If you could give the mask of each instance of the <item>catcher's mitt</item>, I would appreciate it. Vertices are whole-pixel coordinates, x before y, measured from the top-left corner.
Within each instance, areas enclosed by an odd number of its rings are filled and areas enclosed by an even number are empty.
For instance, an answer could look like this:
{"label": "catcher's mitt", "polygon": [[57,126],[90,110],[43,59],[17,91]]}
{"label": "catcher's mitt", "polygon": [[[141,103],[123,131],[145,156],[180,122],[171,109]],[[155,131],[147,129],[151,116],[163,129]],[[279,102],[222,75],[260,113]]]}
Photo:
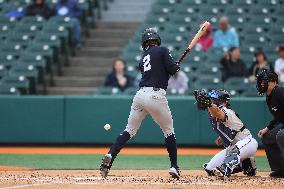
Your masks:
{"label": "catcher's mitt", "polygon": [[205,90],[195,90],[193,93],[197,102],[197,105],[198,109],[203,110],[207,110],[208,107],[211,107],[211,103],[212,103],[210,98],[206,92]]}

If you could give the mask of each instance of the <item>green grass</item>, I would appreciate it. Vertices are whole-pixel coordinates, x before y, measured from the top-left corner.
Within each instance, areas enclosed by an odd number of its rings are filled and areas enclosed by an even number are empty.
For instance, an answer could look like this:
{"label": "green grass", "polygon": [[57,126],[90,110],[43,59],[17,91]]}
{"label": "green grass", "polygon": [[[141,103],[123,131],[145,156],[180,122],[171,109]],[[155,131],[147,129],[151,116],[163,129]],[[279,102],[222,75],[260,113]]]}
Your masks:
{"label": "green grass", "polygon": [[[20,155],[0,154],[0,165],[5,166],[14,166],[31,167],[37,169],[98,169],[101,161],[102,155]],[[169,166],[169,160],[167,156],[163,155],[119,155],[114,164],[113,169],[167,169]],[[202,164],[209,161],[212,156],[195,156],[183,155],[178,157],[179,162],[179,166],[183,169],[202,169]],[[269,171],[268,163],[266,157],[258,157],[256,158],[258,170],[265,171]]]}

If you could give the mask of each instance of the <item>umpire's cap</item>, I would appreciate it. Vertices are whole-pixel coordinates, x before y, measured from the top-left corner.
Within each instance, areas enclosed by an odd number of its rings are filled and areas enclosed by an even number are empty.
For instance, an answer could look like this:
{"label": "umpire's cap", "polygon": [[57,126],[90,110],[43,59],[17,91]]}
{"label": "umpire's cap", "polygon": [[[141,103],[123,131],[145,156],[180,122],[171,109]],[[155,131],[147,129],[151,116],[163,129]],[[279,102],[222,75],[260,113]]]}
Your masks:
{"label": "umpire's cap", "polygon": [[141,44],[143,49],[146,49],[147,45],[146,47],[146,42],[151,41],[149,40],[153,40],[157,42],[158,46],[162,45],[161,44],[161,39],[157,31],[158,30],[156,30],[153,28],[148,28],[144,30],[142,34]]}

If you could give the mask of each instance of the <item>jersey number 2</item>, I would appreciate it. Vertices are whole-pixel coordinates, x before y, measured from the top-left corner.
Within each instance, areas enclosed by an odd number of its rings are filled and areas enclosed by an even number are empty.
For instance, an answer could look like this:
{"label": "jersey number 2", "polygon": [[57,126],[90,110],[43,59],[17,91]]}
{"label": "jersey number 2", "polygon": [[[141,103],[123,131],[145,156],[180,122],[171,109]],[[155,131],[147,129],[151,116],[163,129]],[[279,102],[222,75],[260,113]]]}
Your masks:
{"label": "jersey number 2", "polygon": [[149,53],[148,55],[147,55],[143,58],[143,62],[144,72],[151,70],[150,57]]}

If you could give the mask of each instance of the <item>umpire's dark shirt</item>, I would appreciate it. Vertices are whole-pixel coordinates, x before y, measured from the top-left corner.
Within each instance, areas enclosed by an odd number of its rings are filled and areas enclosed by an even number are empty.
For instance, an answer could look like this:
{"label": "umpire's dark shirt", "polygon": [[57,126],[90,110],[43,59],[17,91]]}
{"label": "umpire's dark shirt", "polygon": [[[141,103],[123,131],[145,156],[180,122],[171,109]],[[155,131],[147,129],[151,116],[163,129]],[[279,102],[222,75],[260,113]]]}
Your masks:
{"label": "umpire's dark shirt", "polygon": [[150,87],[161,88],[165,90],[167,90],[168,82],[170,75],[174,75],[180,68],[173,59],[169,51],[166,47],[152,46],[145,50],[140,61],[139,66],[142,76],[139,86],[142,87]]}
{"label": "umpire's dark shirt", "polygon": [[278,87],[276,86],[272,91],[270,95],[268,96],[266,96],[266,102],[268,106],[269,110],[273,116],[274,119],[269,123],[268,127],[269,129],[273,129],[275,124],[280,123],[282,123],[284,126],[284,88],[282,87]]}

